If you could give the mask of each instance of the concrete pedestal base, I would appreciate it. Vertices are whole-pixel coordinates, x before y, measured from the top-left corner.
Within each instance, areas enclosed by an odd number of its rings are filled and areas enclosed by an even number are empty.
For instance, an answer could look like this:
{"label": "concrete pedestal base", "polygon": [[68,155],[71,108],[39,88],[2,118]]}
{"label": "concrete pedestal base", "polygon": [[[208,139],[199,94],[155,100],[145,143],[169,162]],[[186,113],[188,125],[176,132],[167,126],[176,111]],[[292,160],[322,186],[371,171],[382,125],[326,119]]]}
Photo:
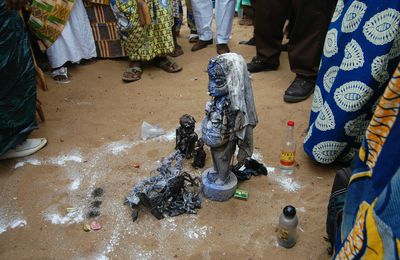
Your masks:
{"label": "concrete pedestal base", "polygon": [[235,175],[231,172],[226,183],[222,184],[223,185],[217,184],[212,180],[212,179],[211,175],[216,173],[215,172],[213,168],[208,168],[210,169],[205,170],[202,175],[202,191],[205,197],[211,200],[218,201],[225,201],[230,199],[234,194],[236,190],[237,186],[237,179]]}

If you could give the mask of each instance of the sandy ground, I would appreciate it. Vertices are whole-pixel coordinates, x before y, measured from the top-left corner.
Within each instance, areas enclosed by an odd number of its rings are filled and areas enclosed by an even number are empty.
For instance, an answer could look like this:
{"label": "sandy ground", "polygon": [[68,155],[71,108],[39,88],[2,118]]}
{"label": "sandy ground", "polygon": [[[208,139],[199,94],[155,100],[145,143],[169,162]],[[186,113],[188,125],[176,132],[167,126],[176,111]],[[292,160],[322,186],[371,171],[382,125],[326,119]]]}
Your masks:
{"label": "sandy ground", "polygon": [[[240,188],[248,191],[251,197],[246,201],[233,199],[223,203],[213,202],[205,199],[197,215],[185,215],[157,220],[148,212],[141,212],[137,222],[132,223],[129,208],[123,204],[124,198],[136,183],[146,177],[160,164],[159,160],[174,149],[174,130],[181,115],[187,113],[201,121],[207,96],[207,75],[205,71],[208,59],[216,55],[215,45],[192,54],[187,40],[188,32],[185,27],[179,40],[186,54],[176,59],[185,68],[180,74],[169,74],[152,66],[146,67],[141,81],[129,84],[122,83],[121,76],[127,64],[127,60],[102,60],[90,65],[73,67],[70,71],[73,77],[70,84],[58,85],[48,77],[50,91],[38,93],[43,105],[47,121],[31,136],[47,138],[49,142],[46,148],[31,157],[0,162],[0,258],[5,259],[70,259],[74,258],[101,259],[327,259],[325,236],[326,207],[335,170],[316,165],[303,153],[302,144],[307,124],[312,99],[296,104],[285,104],[281,96],[294,77],[289,69],[287,53],[281,55],[281,66],[278,71],[253,74],[252,81],[257,110],[260,122],[255,131],[255,155],[269,166],[277,166],[280,147],[287,119],[296,121],[297,157],[299,167],[293,175],[287,176],[276,174],[254,177],[250,180],[239,184]],[[289,203],[297,207],[299,219],[299,241],[293,249],[278,248],[274,230],[283,207]],[[103,227],[100,231],[85,233],[82,228],[84,223],[91,223],[86,217],[87,209],[92,200],[91,193],[95,187],[101,187],[106,191],[102,197],[101,216],[96,219]],[[234,31],[230,45],[232,51],[242,54],[248,62],[255,53],[255,47],[238,45],[238,41],[250,38],[252,31],[251,27],[239,27],[237,17],[234,23]],[[160,138],[144,141],[140,140],[140,127],[143,121],[159,125],[168,133]],[[202,171],[193,169],[187,161],[185,169],[192,174],[200,175]],[[77,213],[66,214],[69,207],[77,208]],[[208,150],[207,167],[212,166]],[[132,163],[140,163],[140,169],[133,168]]]}

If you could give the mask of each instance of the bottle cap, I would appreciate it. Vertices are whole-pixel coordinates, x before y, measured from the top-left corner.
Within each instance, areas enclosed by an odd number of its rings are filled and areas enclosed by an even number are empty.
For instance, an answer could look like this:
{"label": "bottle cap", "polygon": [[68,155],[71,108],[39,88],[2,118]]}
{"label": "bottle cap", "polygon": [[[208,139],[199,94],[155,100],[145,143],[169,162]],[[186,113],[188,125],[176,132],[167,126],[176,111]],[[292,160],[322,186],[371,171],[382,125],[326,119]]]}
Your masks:
{"label": "bottle cap", "polygon": [[295,207],[294,207],[290,205],[286,206],[283,210],[284,217],[285,216],[289,218],[293,218],[296,214],[296,210]]}
{"label": "bottle cap", "polygon": [[287,124],[289,126],[294,126],[295,125],[294,121],[288,121]]}

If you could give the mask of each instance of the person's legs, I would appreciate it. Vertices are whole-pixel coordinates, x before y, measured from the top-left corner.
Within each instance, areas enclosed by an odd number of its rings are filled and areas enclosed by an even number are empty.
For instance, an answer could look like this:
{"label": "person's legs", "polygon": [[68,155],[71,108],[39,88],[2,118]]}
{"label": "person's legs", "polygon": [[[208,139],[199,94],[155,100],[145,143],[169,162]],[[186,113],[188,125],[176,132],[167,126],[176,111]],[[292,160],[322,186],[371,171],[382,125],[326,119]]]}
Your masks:
{"label": "person's legs", "polygon": [[179,25],[181,23],[178,18],[174,18],[174,24],[172,27],[172,33],[174,46],[174,50],[169,56],[173,57],[177,57],[184,54],[182,47],[178,44],[177,39],[178,35],[178,30],[176,29]]}
{"label": "person's legs", "polygon": [[180,66],[174,61],[165,56],[160,56],[153,59],[154,64],[158,67],[169,73],[176,73],[181,71],[182,69],[182,67]]}
{"label": "person's legs", "polygon": [[234,17],[235,0],[216,0],[215,14],[216,18],[216,43],[219,44],[227,44],[231,35],[233,19]]}
{"label": "person's legs", "polygon": [[217,49],[218,54],[230,52],[229,48],[227,44],[231,35],[233,21],[235,8],[235,0],[216,0],[215,6],[216,14],[216,28],[217,33],[216,37]]}
{"label": "person's legs", "polygon": [[197,31],[199,35],[199,39],[203,41],[213,40],[212,39],[213,37],[211,28],[213,15],[213,9],[211,0],[194,0],[196,1],[192,1],[192,3],[193,15],[195,20]]}
{"label": "person's legs", "polygon": [[[296,73],[296,78],[286,91],[284,97],[285,102],[298,102],[308,98],[312,94],[316,79],[326,32],[329,25],[333,4],[322,1],[314,0],[294,0],[292,5],[290,25],[291,27],[289,38],[288,50],[289,60],[292,72]],[[317,24],[315,21],[319,21]]]}
{"label": "person's legs", "polygon": [[122,79],[126,83],[135,81],[140,80],[143,72],[143,70],[141,66],[141,61],[137,60],[131,60],[129,64],[129,66],[123,74]]}
{"label": "person's legs", "polygon": [[291,69],[298,77],[312,79],[315,81],[317,74],[323,46],[326,33],[329,25],[331,12],[330,5],[327,1],[311,0],[293,0],[292,13],[292,19],[290,19],[290,25],[289,36],[290,40],[288,46],[288,52]]}
{"label": "person's legs", "polygon": [[193,15],[193,11],[192,7],[191,2],[190,0],[185,0],[186,5],[187,23],[190,30],[189,42],[192,43],[197,42],[198,40],[198,35],[194,17]]}
{"label": "person's legs", "polygon": [[201,49],[207,47],[207,45],[212,44],[212,38],[213,38],[211,26],[212,25],[213,11],[212,0],[193,0],[192,3],[193,15],[195,20],[197,31],[199,35],[199,41],[192,46],[192,51],[196,51]]}
{"label": "person's legs", "polygon": [[288,16],[290,5],[290,0],[265,0],[261,1],[256,1],[256,13],[255,36],[257,55],[248,66],[248,70],[251,72],[256,72],[270,70],[276,70],[279,65],[279,58],[281,50],[281,46],[283,37],[283,32],[282,32],[284,24]]}
{"label": "person's legs", "polygon": [[255,43],[255,34],[256,16],[256,10],[255,6],[256,4],[256,0],[253,0],[249,2],[251,2],[251,6],[253,14],[252,18],[253,30],[253,35],[250,39],[246,41],[244,40],[239,42],[239,44],[249,45],[253,46],[257,45]]}
{"label": "person's legs", "polygon": [[38,128],[35,112],[36,110],[36,74],[32,55],[29,44],[28,33],[22,19],[16,10],[8,10],[4,5],[4,1],[0,0],[0,46],[2,46],[0,53],[0,57],[2,61],[0,64],[0,77],[2,80],[0,91],[0,160],[4,159],[21,157],[29,155],[41,149],[47,142],[45,138],[30,139],[26,139],[33,130]]}
{"label": "person's legs", "polygon": [[50,65],[53,70],[51,75],[56,82],[65,83],[69,83],[67,68],[64,64],[68,62],[77,63],[83,59],[87,59],[88,60],[97,56],[95,43],[94,41],[93,34],[87,14],[83,4],[82,0],[77,0],[75,2],[67,23],[57,39],[46,51]]}

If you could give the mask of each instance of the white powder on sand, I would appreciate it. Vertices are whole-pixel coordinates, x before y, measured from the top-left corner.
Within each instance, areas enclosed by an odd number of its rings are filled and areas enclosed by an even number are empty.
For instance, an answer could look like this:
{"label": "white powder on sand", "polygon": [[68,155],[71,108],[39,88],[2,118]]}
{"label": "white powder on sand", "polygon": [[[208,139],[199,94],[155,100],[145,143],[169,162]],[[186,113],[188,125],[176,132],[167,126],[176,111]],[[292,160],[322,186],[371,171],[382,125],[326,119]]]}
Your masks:
{"label": "white powder on sand", "polygon": [[103,256],[107,259],[108,259],[107,254],[108,254],[113,251],[114,251],[115,247],[119,245],[120,233],[119,223],[115,226],[111,237],[108,243],[104,252],[103,251]]}
{"label": "white powder on sand", "polygon": [[203,239],[207,236],[208,228],[207,226],[197,227],[199,226],[194,226],[192,227],[187,229],[187,230],[185,233],[186,237],[187,237],[190,239],[199,239],[199,238]]}
{"label": "white powder on sand", "polygon": [[281,175],[278,177],[273,178],[280,184],[285,191],[292,192],[297,192],[301,187],[302,186],[291,178],[283,175]]}
{"label": "white powder on sand", "polygon": [[177,228],[177,226],[178,226],[173,217],[171,217],[164,219],[167,221],[162,221],[161,223],[162,229],[169,230],[173,232],[175,232]]}
{"label": "white powder on sand", "polygon": [[24,166],[28,164],[37,166],[42,164],[42,162],[40,160],[32,158],[29,158],[31,159],[27,159],[22,161],[17,162],[14,168],[16,169]]}
{"label": "white powder on sand", "polygon": [[114,155],[118,155],[122,153],[127,153],[127,150],[131,148],[136,143],[132,142],[125,141],[121,140],[123,141],[116,141],[111,143],[107,146],[106,150]]}
{"label": "white powder on sand", "polygon": [[77,178],[79,179],[72,180],[74,181],[70,184],[69,188],[71,191],[75,191],[76,190],[80,187],[81,181],[81,179]]}
{"label": "white powder on sand", "polygon": [[[278,183],[285,191],[290,192],[297,192],[301,187],[301,185],[292,178],[287,175],[291,175],[290,174],[282,172],[279,168],[271,167],[266,165],[266,167],[270,177]],[[261,153],[257,150],[255,148],[253,154],[252,158],[260,162],[265,164],[263,161],[263,157]]]}
{"label": "white powder on sand", "polygon": [[[42,159],[42,160],[34,158],[25,158],[17,162],[14,167],[16,169],[22,167],[26,165],[33,165],[37,166],[42,165],[50,165],[65,166],[69,162],[82,163],[84,160],[80,151],[74,150],[70,152],[56,157],[46,159]],[[146,143],[154,140],[157,141],[163,141],[170,142],[175,140],[175,129],[169,131],[165,134],[155,138],[147,140],[137,140],[131,141],[123,140],[112,142],[105,147],[106,153],[110,153],[114,155],[126,154],[128,150],[137,145]]]}
{"label": "white powder on sand", "polygon": [[304,207],[301,207],[297,208],[297,210],[303,213],[306,211]]}
{"label": "white powder on sand", "polygon": [[27,225],[27,221],[26,220],[19,217],[18,217],[15,219],[9,220],[3,218],[3,216],[0,220],[0,234],[5,232],[9,229],[15,229],[13,228],[23,227]]}
{"label": "white powder on sand", "polygon": [[163,141],[170,142],[174,140],[175,140],[175,129],[173,129],[162,135],[151,139],[143,140],[139,139],[131,141],[122,140],[113,142],[108,145],[107,144],[106,151],[113,154],[114,155],[119,155],[123,153],[127,154],[127,150],[131,149],[131,148],[140,144],[145,144],[152,141]]}
{"label": "white powder on sand", "polygon": [[83,158],[80,152],[75,150],[71,152],[70,153],[53,158],[51,158],[45,163],[48,164],[63,166],[68,162],[74,162],[79,163],[83,162]]}
{"label": "white powder on sand", "polygon": [[254,149],[253,153],[252,158],[258,161],[259,162],[263,163],[263,157],[262,155],[258,150]]}
{"label": "white powder on sand", "polygon": [[80,163],[84,161],[82,156],[80,152],[76,150],[74,150],[70,152],[59,156],[50,158],[46,160],[42,160],[34,158],[25,158],[17,162],[14,168],[19,168],[29,164],[37,166],[42,165],[50,165],[65,166],[67,162],[71,162]]}
{"label": "white powder on sand", "polygon": [[13,220],[11,223],[10,227],[12,228],[23,227],[27,225],[27,224],[26,220],[22,219],[15,219],[17,220]]}
{"label": "white powder on sand", "polygon": [[164,134],[165,135],[160,136],[160,138],[168,142],[174,141],[176,137],[176,130],[174,129],[175,130],[171,130]]}
{"label": "white powder on sand", "polygon": [[58,213],[53,213],[47,212],[43,215],[45,215],[45,219],[49,221],[53,224],[65,224],[69,225],[70,224],[79,223],[83,221],[84,220],[83,213],[83,212],[78,210],[73,212],[68,212],[66,215],[62,216],[62,215]]}

